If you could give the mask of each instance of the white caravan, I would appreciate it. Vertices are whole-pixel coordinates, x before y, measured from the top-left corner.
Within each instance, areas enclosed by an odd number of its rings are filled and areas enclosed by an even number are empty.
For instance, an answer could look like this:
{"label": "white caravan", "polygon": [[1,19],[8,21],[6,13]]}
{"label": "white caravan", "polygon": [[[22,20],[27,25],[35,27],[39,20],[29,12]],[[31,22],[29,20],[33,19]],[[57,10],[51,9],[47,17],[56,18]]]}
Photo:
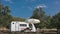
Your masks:
{"label": "white caravan", "polygon": [[[29,23],[16,21],[12,21],[11,24],[11,31],[21,31],[28,27],[31,28],[31,32],[36,32],[36,29],[33,23],[29,25]],[[31,26],[30,27],[30,25],[31,25]]]}
{"label": "white caravan", "polygon": [[[36,32],[36,28],[35,29],[34,22],[38,23],[37,22],[40,22],[39,20],[36,20],[36,19],[28,19],[28,20],[26,20],[25,22],[20,22],[20,21],[13,21],[11,22],[11,31],[21,31],[27,28],[30,28],[31,29],[31,32]],[[36,21],[38,21],[36,22]],[[32,22],[33,21],[33,22]]]}

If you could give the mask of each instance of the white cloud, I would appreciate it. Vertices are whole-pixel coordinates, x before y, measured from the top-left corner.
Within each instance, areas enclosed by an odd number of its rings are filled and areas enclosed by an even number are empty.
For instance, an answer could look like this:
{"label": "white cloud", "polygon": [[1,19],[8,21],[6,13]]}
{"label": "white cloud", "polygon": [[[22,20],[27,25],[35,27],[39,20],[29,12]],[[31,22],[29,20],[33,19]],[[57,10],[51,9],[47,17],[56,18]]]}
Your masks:
{"label": "white cloud", "polygon": [[10,3],[14,3],[10,0],[3,0]]}
{"label": "white cloud", "polygon": [[48,7],[44,4],[40,5],[39,5],[36,7],[34,8],[41,8],[39,7],[43,8],[47,8]]}

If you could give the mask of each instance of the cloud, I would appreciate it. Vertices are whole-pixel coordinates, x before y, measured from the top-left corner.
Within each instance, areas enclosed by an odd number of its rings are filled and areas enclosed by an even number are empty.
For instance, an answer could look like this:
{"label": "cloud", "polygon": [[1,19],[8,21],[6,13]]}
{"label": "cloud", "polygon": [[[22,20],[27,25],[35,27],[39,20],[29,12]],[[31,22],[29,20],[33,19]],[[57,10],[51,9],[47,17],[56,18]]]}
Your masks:
{"label": "cloud", "polygon": [[10,3],[14,3],[10,0],[3,0]]}
{"label": "cloud", "polygon": [[41,8],[39,7],[43,8],[47,8],[48,7],[44,4],[40,5],[39,5],[36,7],[34,8]]}

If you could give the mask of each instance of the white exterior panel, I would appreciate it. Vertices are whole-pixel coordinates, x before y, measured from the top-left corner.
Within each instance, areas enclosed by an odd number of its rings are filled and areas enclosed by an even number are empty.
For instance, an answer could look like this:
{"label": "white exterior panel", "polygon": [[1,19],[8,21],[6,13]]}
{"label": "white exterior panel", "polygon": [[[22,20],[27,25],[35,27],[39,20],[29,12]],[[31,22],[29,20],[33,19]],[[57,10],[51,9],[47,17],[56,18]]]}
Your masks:
{"label": "white exterior panel", "polygon": [[12,22],[11,25],[11,31],[15,31],[15,23],[17,22]]}

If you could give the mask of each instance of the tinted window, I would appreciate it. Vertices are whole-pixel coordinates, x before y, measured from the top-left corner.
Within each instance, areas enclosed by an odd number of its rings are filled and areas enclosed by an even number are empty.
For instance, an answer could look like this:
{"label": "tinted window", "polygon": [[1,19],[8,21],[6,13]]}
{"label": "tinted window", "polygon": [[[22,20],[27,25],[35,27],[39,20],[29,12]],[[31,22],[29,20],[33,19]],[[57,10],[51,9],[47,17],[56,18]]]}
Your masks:
{"label": "tinted window", "polygon": [[29,26],[32,30],[32,24],[29,24]]}
{"label": "tinted window", "polygon": [[20,26],[27,26],[27,24],[20,24]]}

